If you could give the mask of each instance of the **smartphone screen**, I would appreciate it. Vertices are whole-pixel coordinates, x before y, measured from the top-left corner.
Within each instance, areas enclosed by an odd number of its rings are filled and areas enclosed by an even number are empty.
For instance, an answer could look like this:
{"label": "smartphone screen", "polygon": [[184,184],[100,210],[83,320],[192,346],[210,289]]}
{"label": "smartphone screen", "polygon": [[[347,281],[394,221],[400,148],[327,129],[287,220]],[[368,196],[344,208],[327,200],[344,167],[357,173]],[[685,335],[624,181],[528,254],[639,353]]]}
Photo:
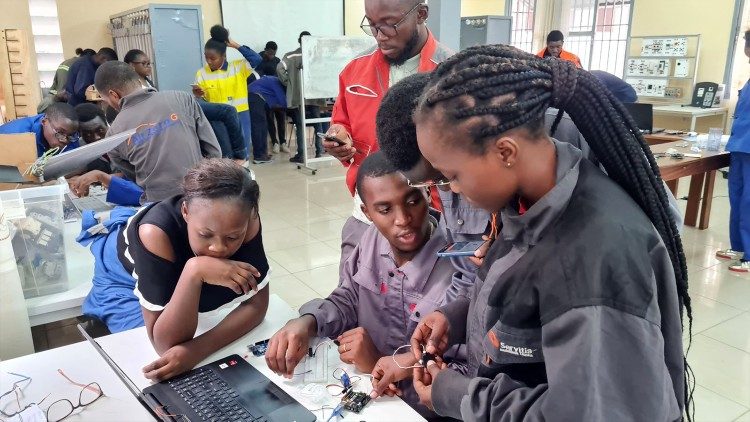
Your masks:
{"label": "smartphone screen", "polygon": [[477,249],[479,249],[484,243],[484,241],[465,241],[459,242],[450,243],[440,250],[437,254],[440,257],[467,256],[473,256]]}
{"label": "smartphone screen", "polygon": [[331,141],[336,143],[340,146],[345,145],[345,142],[336,137],[321,132],[317,132],[317,136],[326,140]]}

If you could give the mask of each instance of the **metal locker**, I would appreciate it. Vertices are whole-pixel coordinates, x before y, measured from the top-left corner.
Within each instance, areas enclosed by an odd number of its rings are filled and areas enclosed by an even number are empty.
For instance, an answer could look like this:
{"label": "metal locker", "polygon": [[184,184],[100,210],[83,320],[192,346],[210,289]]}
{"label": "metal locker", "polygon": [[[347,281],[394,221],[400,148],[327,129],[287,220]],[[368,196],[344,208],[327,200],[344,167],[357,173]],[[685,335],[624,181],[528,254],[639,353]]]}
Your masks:
{"label": "metal locker", "polygon": [[176,90],[191,91],[190,84],[194,82],[195,72],[203,66],[203,31],[201,6],[197,5],[150,4],[110,16],[110,27],[118,56],[122,58],[131,49],[141,49],[151,58],[153,83],[160,90]]}
{"label": "metal locker", "polygon": [[510,44],[511,40],[511,26],[512,18],[509,16],[474,16],[470,17],[461,17],[460,40],[460,49],[462,50],[472,46],[492,44]]}

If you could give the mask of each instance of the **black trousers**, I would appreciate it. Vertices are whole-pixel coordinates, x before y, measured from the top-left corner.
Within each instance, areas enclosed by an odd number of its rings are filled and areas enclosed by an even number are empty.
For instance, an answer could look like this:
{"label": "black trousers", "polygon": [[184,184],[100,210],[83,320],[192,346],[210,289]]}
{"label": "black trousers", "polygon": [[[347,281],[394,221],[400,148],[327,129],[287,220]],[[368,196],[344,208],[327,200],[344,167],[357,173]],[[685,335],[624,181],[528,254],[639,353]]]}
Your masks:
{"label": "black trousers", "polygon": [[[286,144],[286,113],[285,109],[269,109],[266,113],[268,131],[273,144],[277,144],[281,141],[281,144]],[[278,139],[277,136],[277,127],[278,129]]]}

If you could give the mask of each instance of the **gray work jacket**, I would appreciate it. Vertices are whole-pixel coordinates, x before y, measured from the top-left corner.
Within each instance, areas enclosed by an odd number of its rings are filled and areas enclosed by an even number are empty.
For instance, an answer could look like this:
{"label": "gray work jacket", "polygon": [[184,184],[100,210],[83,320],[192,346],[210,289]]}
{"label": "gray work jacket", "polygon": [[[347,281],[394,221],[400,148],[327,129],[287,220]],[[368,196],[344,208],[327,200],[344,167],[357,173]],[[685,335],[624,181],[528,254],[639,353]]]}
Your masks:
{"label": "gray work jacket", "polygon": [[[373,224],[366,230],[359,243],[345,263],[340,275],[339,285],[326,299],[314,299],[300,307],[300,315],[310,314],[316,318],[318,336],[334,338],[346,331],[358,327],[364,327],[381,355],[391,355],[398,347],[409,344],[411,336],[421,318],[446,303],[446,291],[451,288],[451,274],[453,267],[449,260],[437,259],[437,253],[446,243],[442,227],[438,226],[433,232],[432,236],[412,260],[400,267],[396,266],[390,245]],[[419,410],[428,410],[423,406],[419,409],[417,397],[412,387],[406,389],[404,400]],[[407,353],[410,348],[403,348],[400,353]],[[412,386],[409,381],[400,388]]]}
{"label": "gray work jacket", "polygon": [[683,405],[684,374],[681,324],[674,273],[666,248],[651,222],[627,193],[581,155],[579,150],[555,141],[558,157],[557,185],[522,215],[510,206],[503,210],[503,229],[478,272],[473,299],[462,297],[440,308],[450,322],[452,344],[468,341],[469,368],[477,368],[473,378],[449,369],[439,373],[432,385],[432,401],[437,414],[473,421],[497,420],[624,421],[679,421]]}
{"label": "gray work jacket", "polygon": [[158,92],[152,88],[144,88],[125,96],[121,101],[121,110],[108,131],[107,137],[134,128],[139,130],[127,140],[108,153],[115,168],[123,172],[126,177],[145,190],[141,203],[162,200],[179,193],[182,180],[188,170],[204,158],[221,158],[221,151],[213,130],[195,98],[189,93],[178,91],[164,91]]}

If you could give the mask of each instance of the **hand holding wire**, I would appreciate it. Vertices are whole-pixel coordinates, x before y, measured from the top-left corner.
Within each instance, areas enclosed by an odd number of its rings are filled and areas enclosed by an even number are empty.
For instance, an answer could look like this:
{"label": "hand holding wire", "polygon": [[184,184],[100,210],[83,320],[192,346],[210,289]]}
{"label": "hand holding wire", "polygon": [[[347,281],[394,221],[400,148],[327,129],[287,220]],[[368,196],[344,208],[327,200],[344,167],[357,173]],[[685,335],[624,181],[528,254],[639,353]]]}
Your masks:
{"label": "hand holding wire", "polygon": [[412,352],[417,360],[421,359],[422,355],[425,351],[435,355],[440,355],[448,349],[450,325],[446,316],[442,313],[438,311],[434,311],[422,319],[414,331],[411,340]]}
{"label": "hand holding wire", "polygon": [[381,358],[376,364],[372,372],[372,385],[373,389],[370,395],[371,398],[376,398],[385,395],[392,397],[401,395],[402,391],[398,388],[397,383],[402,380],[412,376],[412,372],[409,368],[413,367],[415,361],[411,352],[399,354],[395,354]]}

